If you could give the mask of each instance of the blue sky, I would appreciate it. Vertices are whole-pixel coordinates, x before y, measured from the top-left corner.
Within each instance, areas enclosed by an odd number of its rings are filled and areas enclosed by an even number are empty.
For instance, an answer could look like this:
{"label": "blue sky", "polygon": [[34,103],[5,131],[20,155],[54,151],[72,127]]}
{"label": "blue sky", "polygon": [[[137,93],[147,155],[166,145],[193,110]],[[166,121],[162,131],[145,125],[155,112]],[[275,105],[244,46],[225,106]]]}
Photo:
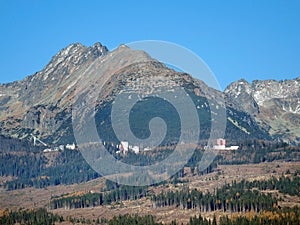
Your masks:
{"label": "blue sky", "polygon": [[21,1],[8,1],[0,0],[0,25],[1,29],[0,42],[0,66],[1,70],[0,83],[4,83],[21,79],[42,69],[50,60],[54,54],[71,43],[80,42],[85,45],[91,45],[98,41],[112,49],[123,43],[127,43],[141,40],[162,40],[176,43],[192,50],[204,60],[215,74],[222,88],[226,87],[230,82],[243,78],[249,81],[256,79],[290,79],[300,76],[300,1],[177,1],[146,1]]}

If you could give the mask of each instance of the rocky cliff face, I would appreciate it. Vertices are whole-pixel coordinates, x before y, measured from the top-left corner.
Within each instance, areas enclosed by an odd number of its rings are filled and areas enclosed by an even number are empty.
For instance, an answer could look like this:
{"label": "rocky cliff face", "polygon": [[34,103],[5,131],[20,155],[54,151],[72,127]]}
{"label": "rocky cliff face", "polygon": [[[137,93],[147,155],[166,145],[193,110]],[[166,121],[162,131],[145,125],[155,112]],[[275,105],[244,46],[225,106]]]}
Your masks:
{"label": "rocky cliff face", "polygon": [[62,115],[70,110],[74,93],[72,87],[77,76],[80,76],[81,70],[87,67],[96,59],[104,55],[108,52],[107,48],[98,43],[90,47],[86,47],[79,43],[70,45],[63,49],[54,56],[49,63],[43,70],[28,77],[21,81],[17,81],[12,83],[0,85],[0,113],[1,133],[7,136],[11,136],[19,138],[25,138],[31,133],[44,137],[51,135],[55,131],[64,123],[67,118]]}
{"label": "rocky cliff face", "polygon": [[269,134],[276,138],[282,139],[288,142],[290,141],[296,144],[299,143],[300,131],[300,79],[299,77],[295,79],[282,81],[268,80],[260,81],[256,80],[251,84],[244,80],[240,80],[229,85],[224,92],[228,102],[231,102],[235,108],[248,112],[261,126],[268,130]]}

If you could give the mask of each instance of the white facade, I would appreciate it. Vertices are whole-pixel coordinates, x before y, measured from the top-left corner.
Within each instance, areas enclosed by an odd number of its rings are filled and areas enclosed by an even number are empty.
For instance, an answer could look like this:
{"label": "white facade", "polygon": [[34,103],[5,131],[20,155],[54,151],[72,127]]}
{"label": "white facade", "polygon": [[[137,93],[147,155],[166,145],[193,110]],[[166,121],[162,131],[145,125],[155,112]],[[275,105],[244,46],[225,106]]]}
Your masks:
{"label": "white facade", "polygon": [[226,148],[226,146],[224,145],[215,145],[213,148],[217,150],[227,149]]}
{"label": "white facade", "polygon": [[129,147],[129,143],[125,141],[122,141],[121,144],[121,148],[120,148],[124,153],[127,152],[128,152]]}
{"label": "white facade", "polygon": [[66,148],[70,150],[75,150],[76,147],[74,143],[72,144],[68,144],[67,143]]}
{"label": "white facade", "polygon": [[239,146],[231,146],[226,149],[230,150],[238,150],[239,148]]}
{"label": "white facade", "polygon": [[131,150],[136,154],[140,153],[139,152],[139,146],[133,146]]}
{"label": "white facade", "polygon": [[52,149],[48,148],[49,149],[44,149],[43,152],[45,153],[52,152]]}

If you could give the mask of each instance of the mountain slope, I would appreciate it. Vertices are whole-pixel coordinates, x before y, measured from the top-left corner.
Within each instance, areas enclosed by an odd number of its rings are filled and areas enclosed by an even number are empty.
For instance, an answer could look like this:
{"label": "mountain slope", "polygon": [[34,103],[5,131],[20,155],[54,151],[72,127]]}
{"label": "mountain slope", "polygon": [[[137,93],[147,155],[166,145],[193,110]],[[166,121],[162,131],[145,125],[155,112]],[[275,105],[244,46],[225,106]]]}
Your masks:
{"label": "mountain slope", "polygon": [[28,134],[33,133],[42,136],[49,136],[63,124],[67,118],[65,117],[63,112],[70,110],[72,102],[69,100],[73,98],[72,87],[77,76],[80,76],[81,71],[92,63],[95,59],[100,57],[108,52],[107,48],[98,43],[88,48],[78,43],[72,44],[57,53],[43,70],[28,77],[21,81],[17,81],[12,83],[0,85],[0,111],[1,133],[7,136],[11,136],[19,138],[26,138]]}
{"label": "mountain slope", "polygon": [[[201,139],[209,138],[210,128],[211,112],[216,113],[225,106],[220,100],[224,94],[209,87],[201,81],[196,79],[185,73],[176,72],[154,59],[144,52],[132,50],[123,45],[110,53],[105,46],[98,43],[90,47],[86,47],[78,43],[71,45],[57,53],[43,70],[21,81],[0,85],[0,131],[2,135],[24,139],[33,134],[50,144],[69,143],[74,141],[71,116],[71,107],[79,97],[92,93],[97,84],[104,85],[98,97],[96,120],[98,130],[105,134],[108,140],[116,141],[110,122],[110,111],[116,97],[119,93],[123,92],[124,87],[137,87],[141,79],[145,80],[145,76],[160,76],[166,78],[170,81],[157,80],[156,86],[172,92],[174,84],[181,86],[193,100],[200,119],[201,131]],[[226,138],[231,140],[254,139],[271,139],[265,131],[267,127],[262,121],[255,118],[251,114],[258,114],[262,109],[258,107],[256,99],[252,95],[248,86],[238,94],[233,91],[237,88],[233,86],[225,92],[227,117]],[[145,123],[137,113],[134,117],[133,125],[136,134],[143,137],[147,136],[148,129],[145,129]],[[115,57],[126,66],[126,62],[138,62],[115,72],[106,62]],[[171,136],[177,133],[180,128],[175,125],[175,119],[170,119],[170,135],[165,144],[177,139]],[[86,74],[86,70],[95,64],[107,72],[101,76],[92,73]],[[157,103],[142,100],[138,110],[145,108],[153,109]],[[162,118],[174,118],[170,110],[162,110]],[[246,96],[242,105],[235,96],[242,96]],[[150,86],[148,95],[153,91]],[[147,63],[141,63],[143,58]],[[213,104],[209,105],[208,100]]]}
{"label": "mountain slope", "polygon": [[263,127],[268,131],[271,136],[281,139],[287,142],[291,142],[295,144],[300,143],[300,77],[292,80],[279,81],[271,80],[260,81],[256,80],[251,84],[244,80],[240,80],[229,85],[224,92],[228,102],[231,102],[234,108],[247,112]]}

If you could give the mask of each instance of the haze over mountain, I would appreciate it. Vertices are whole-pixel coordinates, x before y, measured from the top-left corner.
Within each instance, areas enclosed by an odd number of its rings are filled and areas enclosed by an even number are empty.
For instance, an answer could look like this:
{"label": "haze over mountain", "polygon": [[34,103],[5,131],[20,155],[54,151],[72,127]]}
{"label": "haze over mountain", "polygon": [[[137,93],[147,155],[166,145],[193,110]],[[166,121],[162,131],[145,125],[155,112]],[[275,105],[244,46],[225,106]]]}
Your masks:
{"label": "haze over mountain", "polygon": [[[183,87],[193,100],[200,119],[201,129],[200,139],[208,139],[210,131],[210,116],[211,112],[217,113],[219,109],[225,107],[218,99],[224,98],[226,103],[226,138],[235,141],[245,139],[277,139],[299,145],[300,137],[300,91],[299,78],[285,81],[255,81],[251,84],[244,80],[237,81],[228,86],[223,93],[208,87],[205,83],[185,73],[176,72],[151,57],[146,53],[141,51],[134,51],[123,45],[111,52],[99,42],[89,48],[78,43],[68,46],[56,54],[44,69],[20,81],[0,85],[0,132],[3,136],[27,139],[32,133],[48,143],[69,143],[75,141],[72,128],[71,109],[78,95],[76,85],[80,80],[87,79],[91,82],[100,82],[99,77],[83,77],[84,71],[97,60],[101,61],[100,65],[114,56],[127,56],[122,59],[125,63],[129,54],[131,58],[144,58],[150,61],[146,63],[138,63],[123,69],[106,77],[103,89],[99,94],[96,108],[99,112],[96,116],[97,127],[105,133],[105,139],[112,141],[117,141],[109,123],[111,107],[115,98],[122,90],[124,86],[136,86],[137,81],[144,76],[151,76],[162,75],[171,79],[171,84],[158,81],[157,85],[171,90],[173,82]],[[148,131],[143,128],[140,117],[136,116],[136,132],[143,136]],[[179,129],[174,125],[170,127],[169,139],[165,143],[177,141],[171,136]],[[168,118],[170,111],[162,109],[162,118]],[[209,105],[207,98],[214,103]],[[175,124],[171,119],[170,123]],[[205,95],[208,91],[209,95]]]}

